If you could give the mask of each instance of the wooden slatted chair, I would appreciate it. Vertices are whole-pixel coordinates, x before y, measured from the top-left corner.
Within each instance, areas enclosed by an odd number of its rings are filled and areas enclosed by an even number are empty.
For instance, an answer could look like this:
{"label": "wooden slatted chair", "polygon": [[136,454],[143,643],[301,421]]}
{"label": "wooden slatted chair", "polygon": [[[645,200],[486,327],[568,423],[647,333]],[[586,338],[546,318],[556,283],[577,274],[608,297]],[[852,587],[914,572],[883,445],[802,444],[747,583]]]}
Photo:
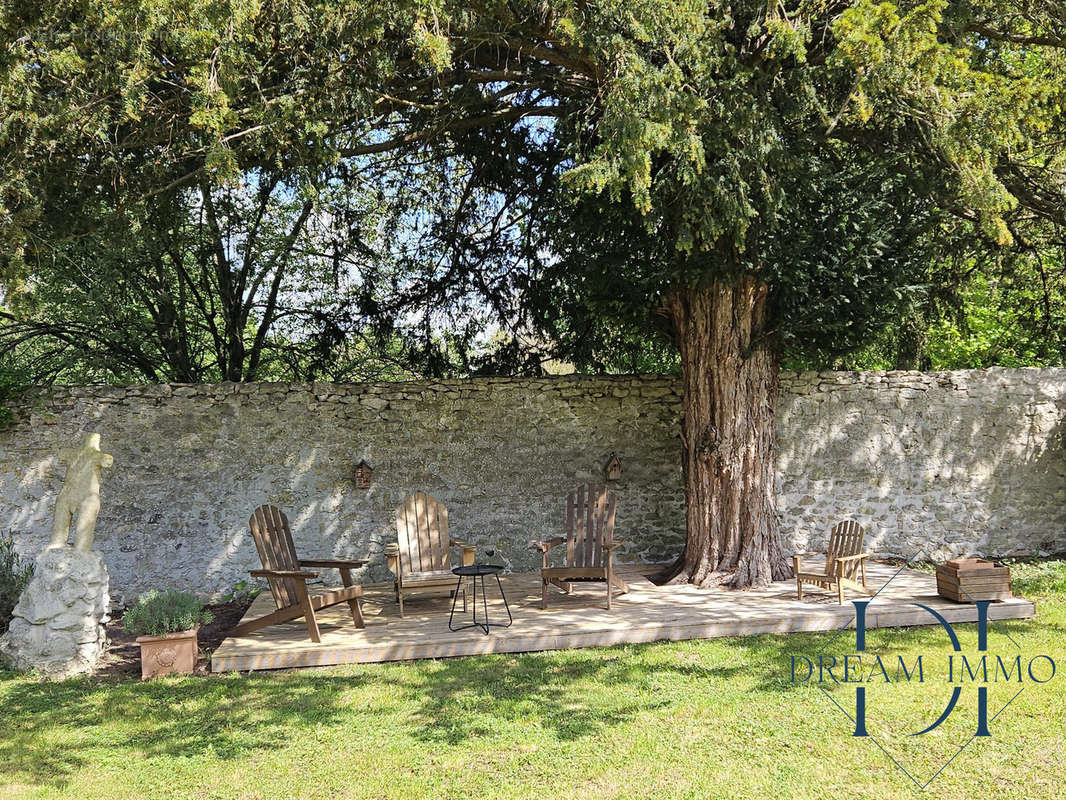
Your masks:
{"label": "wooden slatted chair", "polygon": [[[348,603],[356,628],[365,627],[359,600],[363,592],[361,586],[352,584],[351,570],[365,565],[367,560],[297,559],[287,516],[275,506],[265,504],[254,511],[249,521],[251,532],[263,565],[263,569],[251,570],[250,575],[267,579],[277,608],[270,614],[240,624],[233,631],[234,635],[246,634],[264,627],[305,617],[309,638],[314,642],[322,641],[315,612],[344,602]],[[305,568],[334,568],[339,570],[344,587],[310,595],[306,582],[317,577],[319,573]]]}
{"label": "wooden slatted chair", "polygon": [[[590,486],[582,485],[568,495],[566,506],[566,535],[539,542],[534,542],[530,545],[543,554],[541,609],[547,608],[549,584],[555,585],[568,594],[572,591],[571,583],[577,581],[604,581],[607,588],[607,610],[612,608],[612,591],[615,587],[623,594],[628,592],[628,586],[614,570],[613,553],[623,542],[613,539],[617,505],[615,496],[606,488],[596,495]],[[549,553],[551,549],[562,544],[566,544],[566,558],[564,567],[549,567]]]}
{"label": "wooden slatted chair", "polygon": [[[457,579],[451,571],[451,548],[460,548],[462,566],[474,564],[475,547],[469,543],[449,538],[447,508],[428,493],[418,491],[406,499],[396,511],[397,542],[387,544],[384,549],[388,567],[395,574],[394,589],[401,617],[404,617],[404,596],[431,591],[439,592],[446,587],[452,595]],[[465,590],[462,590],[464,611],[466,607]]]}
{"label": "wooden slatted chair", "polygon": [[866,586],[865,561],[869,556],[862,548],[865,531],[858,523],[849,520],[839,523],[831,529],[825,560],[824,572],[817,572],[803,569],[802,560],[805,556],[821,555],[818,553],[794,554],[793,559],[797,588],[797,600],[803,600],[803,583],[813,584],[830,591],[836,589],[839,603],[844,604],[844,588],[871,595],[875,594]]}

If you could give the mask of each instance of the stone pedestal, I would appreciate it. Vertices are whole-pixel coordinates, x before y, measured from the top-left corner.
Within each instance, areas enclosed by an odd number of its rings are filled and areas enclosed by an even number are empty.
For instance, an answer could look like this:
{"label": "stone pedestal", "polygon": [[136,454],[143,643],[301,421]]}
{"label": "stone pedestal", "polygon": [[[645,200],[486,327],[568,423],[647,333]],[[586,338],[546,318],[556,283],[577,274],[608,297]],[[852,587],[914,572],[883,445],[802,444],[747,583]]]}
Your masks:
{"label": "stone pedestal", "polygon": [[44,550],[37,559],[34,575],[15,608],[8,632],[0,640],[0,656],[17,670],[35,670],[49,677],[58,679],[81,673],[91,672],[96,666],[106,646],[105,626],[109,604],[109,575],[102,557],[98,553],[65,547]]}

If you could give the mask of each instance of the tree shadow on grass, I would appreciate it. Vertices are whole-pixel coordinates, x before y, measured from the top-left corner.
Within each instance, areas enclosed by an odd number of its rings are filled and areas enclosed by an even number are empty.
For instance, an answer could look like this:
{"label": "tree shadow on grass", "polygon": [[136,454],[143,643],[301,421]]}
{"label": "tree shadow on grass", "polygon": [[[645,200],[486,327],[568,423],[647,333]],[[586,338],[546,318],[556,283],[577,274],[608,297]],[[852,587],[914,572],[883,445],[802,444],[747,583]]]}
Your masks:
{"label": "tree shadow on grass", "polygon": [[[562,743],[598,736],[647,714],[666,714],[692,694],[725,691],[735,681],[756,700],[805,690],[789,678],[789,660],[792,654],[814,658],[829,643],[831,632],[722,639],[424,661],[401,665],[369,665],[328,672],[320,670],[212,678],[119,683],[83,679],[56,683],[30,681],[0,672],[0,759],[4,780],[63,788],[78,771],[106,759],[179,758],[208,754],[218,761],[236,761],[255,753],[286,748],[309,728],[330,727],[342,732],[360,726],[388,731],[398,716],[406,721],[401,735],[435,745],[456,746],[531,724]],[[870,646],[887,653],[944,646],[943,632],[936,627],[870,630]],[[852,631],[844,631],[840,645],[846,649],[855,645]],[[1026,621],[1008,625],[1012,635],[1026,632]],[[974,624],[959,626],[972,639]]]}
{"label": "tree shadow on grass", "polygon": [[292,740],[301,728],[340,713],[376,714],[375,708],[351,707],[343,701],[344,693],[366,682],[368,676],[350,675],[297,674],[119,683],[75,679],[56,683],[21,679],[9,682],[2,679],[16,676],[0,672],[0,728],[6,733],[0,740],[0,770],[5,780],[64,787],[75,772],[101,757],[102,749],[113,745],[121,758],[186,757],[209,753],[216,759],[235,760],[250,753],[277,748]]}
{"label": "tree shadow on grass", "polygon": [[631,645],[622,647],[474,657],[422,663],[417,679],[403,686],[406,695],[418,703],[413,735],[426,742],[457,745],[471,739],[494,735],[501,723],[514,724],[529,719],[563,743],[597,735],[647,712],[663,711],[675,703],[656,691],[661,682],[679,677],[692,681],[720,681],[743,669],[735,665],[709,667],[694,663],[669,663],[641,658],[641,653],[654,645]]}
{"label": "tree shadow on grass", "polygon": [[[801,679],[806,669],[804,662],[798,662],[797,670],[801,680],[794,681],[791,673],[793,657],[810,659],[816,670],[819,654],[839,657],[843,654],[856,652],[854,624],[850,621],[843,631],[796,633],[785,635],[770,634],[717,640],[743,654],[747,673],[761,677],[755,685],[759,692],[781,692],[806,691],[807,684]],[[941,626],[934,623],[920,626],[869,628],[866,634],[866,649],[873,655],[879,655],[886,661],[908,653],[946,653],[951,650],[950,642]],[[1023,620],[995,620],[990,623],[989,643],[994,652],[996,646],[1013,651],[1015,645],[1008,637],[1021,641],[1024,636],[1035,628],[1050,630],[1061,628],[1057,623],[1043,623],[1038,618]],[[963,648],[976,649],[977,623],[953,623],[952,627],[963,643]]]}
{"label": "tree shadow on grass", "polygon": [[[119,683],[80,679],[56,683],[28,680],[0,672],[0,759],[4,780],[64,788],[81,770],[105,760],[196,757],[206,753],[216,760],[236,761],[254,753],[284,748],[318,725],[354,730],[354,726],[392,725],[385,717],[411,714],[402,734],[423,742],[456,746],[475,739],[495,736],[528,720],[563,742],[594,736],[644,713],[665,709],[674,702],[655,693],[656,686],[680,678],[694,682],[723,679],[739,667],[707,667],[697,663],[661,663],[640,657],[646,646],[476,657],[345,668],[338,674],[314,670],[261,675]],[[374,701],[353,700],[352,691],[369,690]]]}

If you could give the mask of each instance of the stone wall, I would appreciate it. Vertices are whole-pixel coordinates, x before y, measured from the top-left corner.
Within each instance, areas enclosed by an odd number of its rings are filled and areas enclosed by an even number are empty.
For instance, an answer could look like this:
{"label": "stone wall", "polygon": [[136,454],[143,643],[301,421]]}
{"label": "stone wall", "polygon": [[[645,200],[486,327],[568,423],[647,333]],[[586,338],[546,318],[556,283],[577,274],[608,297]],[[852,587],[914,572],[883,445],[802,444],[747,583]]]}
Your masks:
{"label": "stone wall", "polygon": [[[629,542],[621,560],[661,561],[677,555],[684,541],[684,508],[677,435],[681,411],[678,383],[668,376],[626,376],[417,382],[397,384],[236,385],[54,388],[35,395],[22,419],[0,433],[0,527],[12,531],[21,551],[33,554],[47,542],[53,501],[63,479],[55,454],[96,430],[116,462],[105,474],[96,544],[109,563],[114,594],[122,598],[165,583],[207,594],[225,591],[259,563],[246,524],[253,507],[270,501],[288,510],[298,550],[307,557],[371,557],[363,581],[386,579],[381,549],[394,535],[394,509],[411,490],[424,489],[446,503],[454,536],[498,546],[511,568],[526,571],[539,563],[524,543],[559,530],[565,493],[580,481],[602,482],[602,464],[616,451],[622,462],[618,535]],[[830,520],[850,514],[869,526],[872,550],[907,557],[920,548],[933,558],[959,553],[1034,554],[1066,550],[1066,370],[994,370],[944,373],[808,373],[783,375],[779,435],[779,502],[784,531],[799,549],[821,545]],[[362,458],[374,467],[371,489],[355,489],[353,469]]]}
{"label": "stone wall", "polygon": [[[602,481],[601,466],[615,450],[624,462],[617,488],[624,513],[617,532],[632,541],[627,559],[664,560],[678,551],[683,540],[684,517],[676,434],[681,403],[672,382],[655,376],[590,379],[440,381],[377,385],[280,384],[56,388],[41,396],[29,418],[0,433],[0,526],[14,532],[20,549],[33,553],[47,542],[52,506],[63,476],[55,455],[90,430],[102,433],[102,449],[114,455],[114,467],[105,471],[96,542],[110,566],[114,593],[127,596],[164,583],[207,593],[227,590],[259,562],[247,528],[250,512],[261,503],[275,503],[288,512],[298,551],[304,557],[371,557],[365,580],[384,580],[388,576],[381,549],[395,534],[394,510],[412,490],[423,489],[447,504],[452,535],[483,545],[496,544],[513,569],[530,569],[539,561],[524,547],[530,539],[552,536],[562,525],[564,495],[580,481]],[[374,468],[370,490],[355,489],[354,467],[363,458]]]}
{"label": "stone wall", "polygon": [[907,558],[921,551],[924,557],[942,559],[961,554],[1038,555],[1066,552],[1066,369],[1029,368],[939,372],[804,373],[785,377],[779,408],[778,499],[785,529],[795,531],[796,545],[821,544],[827,521],[847,512],[868,527],[868,550]]}

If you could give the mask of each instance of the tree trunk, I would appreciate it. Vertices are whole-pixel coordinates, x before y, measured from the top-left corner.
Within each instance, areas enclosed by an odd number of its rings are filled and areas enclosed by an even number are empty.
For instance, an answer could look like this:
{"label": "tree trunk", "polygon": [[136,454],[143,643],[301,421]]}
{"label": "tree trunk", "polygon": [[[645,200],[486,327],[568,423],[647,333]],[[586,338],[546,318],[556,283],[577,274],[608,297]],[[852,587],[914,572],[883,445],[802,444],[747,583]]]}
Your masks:
{"label": "tree trunk", "polygon": [[680,350],[684,394],[683,443],[683,471],[686,490],[687,538],[682,556],[665,577],[674,582],[688,581],[700,586],[727,583],[735,588],[758,586],[791,576],[791,568],[780,536],[775,499],[775,410],[778,387],[778,362],[772,344],[764,334],[767,321],[767,287],[748,276],[730,284],[717,283],[707,287],[687,286],[668,295],[665,308],[673,323]]}
{"label": "tree trunk", "polygon": [[904,319],[900,329],[897,348],[895,370],[919,370],[927,368],[925,352],[928,338],[927,325],[920,310],[914,310],[910,316]]}

